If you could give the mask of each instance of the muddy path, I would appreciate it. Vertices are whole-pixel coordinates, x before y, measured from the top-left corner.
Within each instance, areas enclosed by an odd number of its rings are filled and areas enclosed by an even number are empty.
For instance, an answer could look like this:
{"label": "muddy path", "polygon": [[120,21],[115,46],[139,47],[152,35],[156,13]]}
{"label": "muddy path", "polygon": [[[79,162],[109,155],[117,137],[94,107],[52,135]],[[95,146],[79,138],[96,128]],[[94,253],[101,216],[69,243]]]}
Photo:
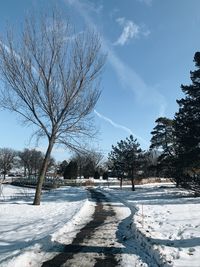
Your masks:
{"label": "muddy path", "polygon": [[56,256],[52,259],[47,261],[42,264],[42,267],[54,267],[61,266],[66,267],[70,266],[77,267],[91,267],[89,266],[99,267],[103,266],[104,267],[109,266],[107,267],[119,266],[119,256],[121,252],[121,248],[122,244],[118,243],[115,237],[116,230],[118,225],[118,222],[113,209],[108,200],[104,194],[93,189],[90,190],[92,200],[96,202],[95,210],[91,221],[80,230],[71,244],[65,246],[63,251]]}

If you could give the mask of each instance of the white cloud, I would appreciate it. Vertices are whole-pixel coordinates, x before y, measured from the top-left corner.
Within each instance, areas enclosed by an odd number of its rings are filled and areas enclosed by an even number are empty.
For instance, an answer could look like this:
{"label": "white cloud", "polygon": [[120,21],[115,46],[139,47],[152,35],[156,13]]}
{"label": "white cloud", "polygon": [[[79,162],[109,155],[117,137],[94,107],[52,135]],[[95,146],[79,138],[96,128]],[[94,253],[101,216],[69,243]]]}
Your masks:
{"label": "white cloud", "polygon": [[138,37],[140,32],[140,27],[132,21],[131,20],[127,20],[124,18],[117,18],[116,21],[119,25],[123,27],[122,33],[121,34],[117,40],[114,44],[115,45],[123,45],[127,43],[130,39],[133,39]]}
{"label": "white cloud", "polygon": [[125,22],[125,18],[124,17],[120,17],[116,19],[117,20],[115,21],[119,23],[119,25],[123,26]]}
{"label": "white cloud", "polygon": [[116,19],[116,22],[123,28],[122,31],[122,32],[118,39],[114,43],[114,45],[120,45],[122,46],[126,44],[132,39],[136,39],[142,36],[147,37],[149,36],[151,32],[150,31],[145,25],[138,25],[134,22],[130,20],[128,20],[123,17],[120,17]]}
{"label": "white cloud", "polygon": [[[115,52],[112,45],[110,45],[108,40],[101,36],[102,45],[103,49],[107,52],[108,56],[108,60],[117,74],[119,79],[125,88],[127,88],[133,91],[136,97],[137,101],[141,103],[141,105],[147,105],[154,106],[158,107],[158,116],[164,115],[165,111],[167,105],[166,100],[162,94],[155,88],[148,86],[140,76],[136,73],[134,69],[130,68],[128,65],[123,62]],[[94,31],[98,32],[98,30],[90,15],[88,13],[89,8],[79,0],[65,0],[66,3],[69,3],[69,1],[73,1],[73,5],[84,19],[88,25],[94,29]],[[125,20],[125,18],[118,18],[120,19],[118,23],[123,23]]]}

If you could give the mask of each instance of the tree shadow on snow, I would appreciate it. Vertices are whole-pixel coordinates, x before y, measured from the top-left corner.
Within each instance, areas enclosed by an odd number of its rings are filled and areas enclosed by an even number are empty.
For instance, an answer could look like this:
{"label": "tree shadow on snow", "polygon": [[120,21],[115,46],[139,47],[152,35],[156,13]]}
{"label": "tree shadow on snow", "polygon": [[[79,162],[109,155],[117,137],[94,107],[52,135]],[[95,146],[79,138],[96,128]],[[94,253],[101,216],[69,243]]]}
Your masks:
{"label": "tree shadow on snow", "polygon": [[[177,205],[185,203],[185,204],[190,203],[191,204],[200,203],[200,197],[194,197],[194,195],[192,192],[188,192],[183,189],[178,188],[178,189],[173,186],[157,186],[156,188],[152,188],[150,187],[144,188],[136,187],[136,191],[131,191],[130,187],[129,189],[125,188],[121,190],[117,189],[115,189],[111,191],[113,195],[120,197],[124,200],[131,205],[143,204],[148,205],[169,205],[167,204],[174,205],[172,204]],[[171,189],[170,193],[169,189]]]}
{"label": "tree shadow on snow", "polygon": [[[73,202],[80,201],[86,199],[86,194],[82,191],[80,191],[76,188],[70,188],[64,189],[66,188],[61,188],[57,190],[56,189],[45,191],[42,192],[41,200],[41,204],[45,203],[46,202]],[[28,191],[27,187],[26,189],[22,188],[19,192],[16,192],[12,195],[8,197],[4,197],[6,196],[0,198],[0,204],[4,204],[6,203],[22,205],[26,204],[28,205],[32,204],[35,194],[34,192],[28,192]]]}

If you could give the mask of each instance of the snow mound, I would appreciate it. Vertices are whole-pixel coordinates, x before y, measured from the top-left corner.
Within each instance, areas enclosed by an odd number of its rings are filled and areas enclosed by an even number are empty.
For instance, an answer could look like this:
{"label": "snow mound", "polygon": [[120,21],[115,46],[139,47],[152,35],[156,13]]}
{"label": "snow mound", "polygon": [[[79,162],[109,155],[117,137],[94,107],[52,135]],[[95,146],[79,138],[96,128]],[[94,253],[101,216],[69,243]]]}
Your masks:
{"label": "snow mound", "polygon": [[159,266],[190,267],[200,267],[200,198],[193,197],[192,193],[182,189],[177,188],[172,184],[150,184],[148,185],[136,186],[136,191],[131,191],[129,187],[122,190],[111,188],[106,189],[108,192],[116,197],[125,205],[133,212],[132,230],[133,235],[139,243],[140,245]]}
{"label": "snow mound", "polygon": [[47,192],[43,192],[41,206],[32,206],[34,194],[34,190],[26,188],[16,187],[9,185],[4,185],[3,193],[0,204],[0,248],[1,246],[0,263],[0,267],[14,267],[37,266],[46,258],[47,260],[50,255],[53,256],[52,249],[55,253],[62,248],[62,236],[65,232],[69,238],[68,242],[70,242],[76,232],[73,226],[80,218],[84,217],[85,221],[90,220],[90,217],[93,211],[89,204],[87,191],[83,188],[67,187],[57,189]]}

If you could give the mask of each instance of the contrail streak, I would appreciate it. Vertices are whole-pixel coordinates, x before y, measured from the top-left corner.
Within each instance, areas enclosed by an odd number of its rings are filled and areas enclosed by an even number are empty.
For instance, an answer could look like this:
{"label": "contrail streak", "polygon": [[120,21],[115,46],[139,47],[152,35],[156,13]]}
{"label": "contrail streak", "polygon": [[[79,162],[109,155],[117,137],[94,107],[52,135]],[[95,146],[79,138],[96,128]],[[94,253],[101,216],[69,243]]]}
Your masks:
{"label": "contrail streak", "polygon": [[101,114],[95,110],[94,111],[94,112],[98,117],[111,124],[113,127],[124,130],[125,131],[129,134],[132,135],[146,145],[148,145],[148,142],[141,137],[133,133],[133,131],[127,127],[123,125],[119,124],[115,122],[111,119]]}

